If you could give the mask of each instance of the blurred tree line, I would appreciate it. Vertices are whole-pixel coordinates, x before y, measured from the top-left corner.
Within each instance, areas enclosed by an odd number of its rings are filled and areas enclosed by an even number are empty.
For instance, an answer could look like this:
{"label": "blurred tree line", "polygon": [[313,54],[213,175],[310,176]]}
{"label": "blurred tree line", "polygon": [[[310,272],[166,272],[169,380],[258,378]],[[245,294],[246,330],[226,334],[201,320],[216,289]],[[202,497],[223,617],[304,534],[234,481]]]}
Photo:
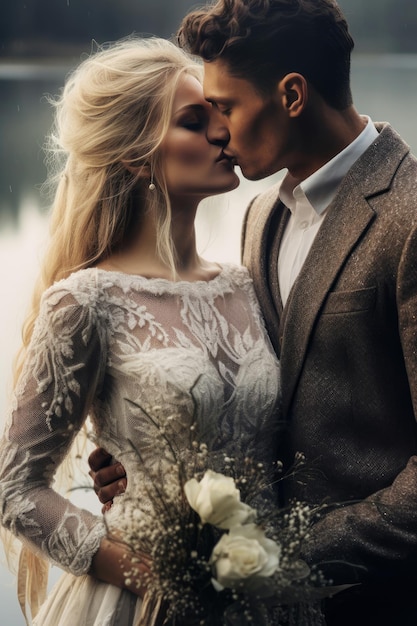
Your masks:
{"label": "blurred tree line", "polygon": [[[193,0],[3,0],[0,12],[0,57],[20,58],[54,56],[61,57],[88,50],[93,38],[100,43],[126,36],[134,32],[144,34],[150,33],[165,37],[169,37],[174,34],[183,15],[198,4]],[[338,0],[347,18],[356,42],[356,49],[361,52],[417,52],[417,0]]]}

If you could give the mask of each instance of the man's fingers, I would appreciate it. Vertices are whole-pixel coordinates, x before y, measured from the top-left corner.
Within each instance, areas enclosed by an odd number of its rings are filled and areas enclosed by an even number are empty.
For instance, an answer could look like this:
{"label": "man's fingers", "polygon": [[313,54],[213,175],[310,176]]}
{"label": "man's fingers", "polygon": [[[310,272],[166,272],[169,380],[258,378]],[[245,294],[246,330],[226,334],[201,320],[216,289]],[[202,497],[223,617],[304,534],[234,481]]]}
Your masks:
{"label": "man's fingers", "polygon": [[103,506],[101,510],[102,514],[104,514],[111,509],[112,506],[112,502],[106,502]]}
{"label": "man's fingers", "polygon": [[110,465],[112,461],[112,457],[107,451],[102,448],[95,448],[91,453],[88,458],[88,462],[90,467],[93,472],[96,472],[101,469]]}
{"label": "man's fingers", "polygon": [[88,460],[91,469],[89,473],[94,482],[94,490],[98,497],[100,502],[105,505],[102,510],[104,511],[111,507],[112,501],[115,496],[123,493],[126,489],[127,482],[124,467],[119,463],[112,464],[114,458],[102,448],[96,448],[90,454]]}
{"label": "man's fingers", "polygon": [[122,478],[126,478],[126,474],[123,466],[119,463],[115,463],[115,464],[101,469],[95,472],[90,473],[94,481],[94,487],[96,492],[102,488],[113,483],[118,481]]}
{"label": "man's fingers", "polygon": [[126,478],[124,478],[117,481],[118,482],[113,482],[96,490],[96,493],[98,497],[100,502],[103,504],[111,503],[115,496],[119,495],[125,492],[126,488],[127,482]]}

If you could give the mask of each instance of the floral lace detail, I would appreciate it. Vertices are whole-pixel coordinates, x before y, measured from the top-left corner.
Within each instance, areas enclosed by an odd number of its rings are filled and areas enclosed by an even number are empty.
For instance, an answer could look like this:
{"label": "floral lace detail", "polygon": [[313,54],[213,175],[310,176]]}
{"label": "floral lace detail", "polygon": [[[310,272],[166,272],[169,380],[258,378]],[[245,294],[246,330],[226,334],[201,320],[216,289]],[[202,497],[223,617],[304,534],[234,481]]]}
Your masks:
{"label": "floral lace detail", "polygon": [[[55,284],[45,293],[23,373],[17,388],[2,443],[0,508],[2,524],[65,569],[77,575],[87,572],[105,530],[103,519],[76,507],[52,489],[54,475],[87,415],[91,415],[98,442],[124,464],[128,475],[128,487],[139,480],[138,457],[132,453],[132,445],[139,451],[143,462],[151,465],[171,461],[159,458],[158,431],[168,419],[173,420],[178,434],[177,446],[188,446],[189,426],[196,419],[199,438],[214,448],[256,450],[260,455],[260,441],[271,451],[269,431],[275,427],[275,413],[279,391],[279,367],[267,338],[249,275],[244,268],[225,264],[218,276],[207,282],[174,282],[94,269],[82,270]],[[149,414],[155,420],[154,429],[149,427]]]}

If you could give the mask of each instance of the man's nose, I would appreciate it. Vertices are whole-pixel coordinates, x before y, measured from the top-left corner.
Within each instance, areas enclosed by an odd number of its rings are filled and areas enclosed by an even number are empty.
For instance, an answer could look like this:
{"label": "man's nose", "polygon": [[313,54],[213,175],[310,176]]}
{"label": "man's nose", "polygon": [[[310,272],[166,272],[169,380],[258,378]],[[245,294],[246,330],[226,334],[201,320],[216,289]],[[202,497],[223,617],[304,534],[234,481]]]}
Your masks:
{"label": "man's nose", "polygon": [[224,146],[228,144],[230,139],[230,135],[221,113],[213,107],[210,114],[209,122],[207,128],[207,138],[209,142],[213,144],[218,145]]}

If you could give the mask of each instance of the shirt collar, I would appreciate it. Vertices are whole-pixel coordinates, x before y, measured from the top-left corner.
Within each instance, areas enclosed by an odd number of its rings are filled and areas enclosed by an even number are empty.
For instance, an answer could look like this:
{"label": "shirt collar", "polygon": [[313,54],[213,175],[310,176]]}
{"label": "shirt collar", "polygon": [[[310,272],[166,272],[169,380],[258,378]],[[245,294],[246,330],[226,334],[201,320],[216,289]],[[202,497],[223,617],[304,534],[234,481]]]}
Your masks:
{"label": "shirt collar", "polygon": [[349,170],[358,158],[362,155],[378,136],[378,132],[369,116],[363,116],[367,121],[366,126],[356,139],[332,159],[306,179],[300,183],[287,172],[280,189],[280,200],[293,211],[299,198],[305,197],[318,215],[322,214],[336,195],[337,188]]}

